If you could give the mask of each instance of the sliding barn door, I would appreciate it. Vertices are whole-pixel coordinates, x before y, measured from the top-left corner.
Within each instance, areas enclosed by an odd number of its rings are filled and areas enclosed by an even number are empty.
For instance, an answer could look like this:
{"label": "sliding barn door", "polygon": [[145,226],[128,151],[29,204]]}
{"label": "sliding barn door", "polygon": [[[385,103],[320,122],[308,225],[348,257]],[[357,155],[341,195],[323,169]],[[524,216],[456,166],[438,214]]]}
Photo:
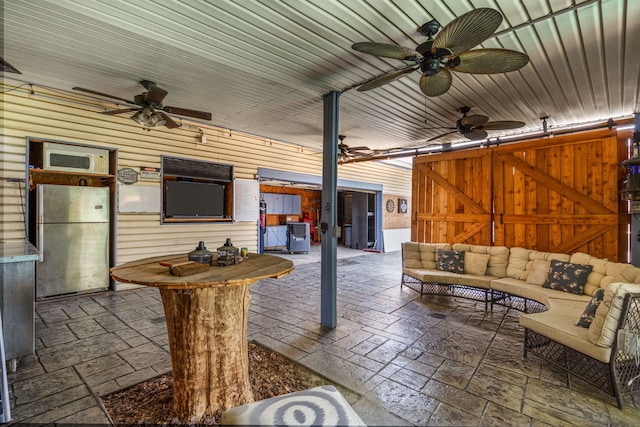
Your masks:
{"label": "sliding barn door", "polygon": [[493,149],[493,174],[495,229],[494,245],[519,246],[552,252],[570,253],[578,251],[613,260],[618,260],[618,208],[619,200],[617,139],[611,136],[586,140],[578,140],[570,135],[527,143],[500,146]]}
{"label": "sliding barn door", "polygon": [[491,187],[492,172],[491,150],[485,149],[477,149],[417,157],[414,161],[412,195],[414,214],[412,230],[412,240],[424,242],[454,242],[491,245],[492,200]]}
{"label": "sliding barn door", "polygon": [[615,132],[600,131],[589,134],[589,138],[568,135],[500,146],[421,156],[414,159],[412,241],[464,243],[514,247],[518,246],[551,252],[572,253],[577,251],[612,260],[626,260],[626,229],[629,215],[619,214],[619,185],[621,169],[619,165],[623,144],[615,136]]}

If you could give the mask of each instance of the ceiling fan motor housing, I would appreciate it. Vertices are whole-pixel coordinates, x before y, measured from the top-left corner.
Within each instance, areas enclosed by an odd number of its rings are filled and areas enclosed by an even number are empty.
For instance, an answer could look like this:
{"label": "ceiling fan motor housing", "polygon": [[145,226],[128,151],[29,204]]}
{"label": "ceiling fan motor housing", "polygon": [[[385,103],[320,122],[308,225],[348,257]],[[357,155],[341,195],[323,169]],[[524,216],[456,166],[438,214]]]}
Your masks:
{"label": "ceiling fan motor housing", "polygon": [[435,19],[432,19],[421,26],[419,29],[420,34],[426,37],[432,37],[438,32],[441,27],[440,23]]}
{"label": "ceiling fan motor housing", "polygon": [[439,72],[440,68],[440,59],[436,57],[428,57],[422,62],[421,66],[421,70],[422,74],[426,76],[430,76],[435,74]]}
{"label": "ceiling fan motor housing", "polygon": [[463,125],[462,123],[462,119],[458,119],[456,122],[456,127],[458,130],[460,134],[464,135],[468,134],[471,130],[471,125]]}

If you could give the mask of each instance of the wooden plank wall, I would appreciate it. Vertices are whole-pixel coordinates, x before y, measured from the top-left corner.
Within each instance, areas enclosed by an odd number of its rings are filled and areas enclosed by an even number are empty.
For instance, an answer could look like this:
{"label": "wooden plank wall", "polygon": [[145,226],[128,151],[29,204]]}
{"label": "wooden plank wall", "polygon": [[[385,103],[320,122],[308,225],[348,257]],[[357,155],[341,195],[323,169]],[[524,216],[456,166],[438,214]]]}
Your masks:
{"label": "wooden plank wall", "polygon": [[[414,160],[413,197],[415,203],[412,226],[412,239],[425,242],[465,242],[475,244],[517,246],[545,251],[566,253],[585,252],[599,257],[623,261],[628,261],[628,229],[629,219],[625,202],[620,201],[619,192],[625,175],[619,163],[628,157],[631,132],[604,129],[502,145],[503,146],[424,156]],[[487,213],[482,210],[490,212],[487,228]],[[484,233],[488,227],[492,232]]]}
{"label": "wooden plank wall", "polygon": [[414,226],[412,226],[412,240],[429,242],[465,242],[477,244],[487,244],[491,238],[491,150],[465,150],[435,155],[423,156],[415,159],[413,176]]}
{"label": "wooden plank wall", "polygon": [[[197,127],[203,130],[208,139],[206,144],[197,143],[198,129],[185,120],[184,127],[170,130],[162,127],[146,132],[126,115],[116,116],[97,114],[106,106],[82,95],[34,86],[35,95],[29,95],[29,85],[19,89],[6,81],[3,85],[3,101],[0,105],[0,111],[4,134],[0,151],[0,213],[2,217],[0,240],[21,242],[25,240],[24,217],[24,183],[6,181],[25,177],[26,136],[113,148],[118,150],[118,168],[148,166],[159,167],[161,154],[233,164],[236,178],[255,179],[258,167],[263,167],[301,173],[322,175],[322,156],[312,150],[296,145],[198,123]],[[117,262],[122,263],[144,257],[192,250],[199,240],[205,240],[208,247],[213,248],[221,245],[227,237],[232,237],[235,245],[248,247],[251,252],[257,249],[257,227],[255,223],[161,225],[159,214],[141,214],[119,213],[117,219]],[[374,162],[341,165],[338,172],[339,178],[383,184],[385,192],[409,196],[411,192],[411,170]],[[135,185],[160,185],[158,181],[149,181]]]}

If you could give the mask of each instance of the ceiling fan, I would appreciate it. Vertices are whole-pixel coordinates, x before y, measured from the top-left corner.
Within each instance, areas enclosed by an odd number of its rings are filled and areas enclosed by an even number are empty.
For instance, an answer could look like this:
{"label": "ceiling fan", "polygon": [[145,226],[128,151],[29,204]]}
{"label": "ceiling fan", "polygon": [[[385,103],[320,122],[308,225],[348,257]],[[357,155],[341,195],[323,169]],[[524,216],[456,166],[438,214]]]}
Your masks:
{"label": "ceiling fan", "polygon": [[456,126],[449,128],[451,131],[436,136],[427,140],[429,142],[453,133],[458,132],[463,136],[471,140],[481,140],[487,138],[489,130],[506,130],[519,128],[525,126],[525,123],[520,121],[488,121],[489,117],[482,115],[466,115],[472,108],[464,106],[457,110],[464,115],[456,121]]}
{"label": "ceiling fan", "polygon": [[148,80],[143,80],[139,82],[147,91],[135,96],[133,100],[128,100],[115,96],[79,87],[74,87],[72,89],[89,93],[122,101],[128,104],[133,104],[137,107],[112,110],[101,112],[110,115],[131,112],[135,112],[130,118],[147,128],[163,125],[170,129],[181,126],[165,113],[169,113],[178,115],[206,120],[211,120],[211,113],[181,108],[177,107],[163,106],[162,102],[168,93],[167,91],[157,86],[156,83]]}
{"label": "ceiling fan", "polygon": [[529,57],[524,53],[506,49],[491,48],[470,50],[493,34],[503,20],[502,15],[496,10],[489,8],[478,8],[459,16],[442,28],[439,22],[434,19],[426,23],[419,28],[420,33],[429,39],[413,49],[397,45],[371,42],[354,43],[352,49],[369,54],[412,62],[409,66],[375,78],[359,86],[357,91],[366,91],[394,81],[418,69],[422,75],[419,83],[421,91],[427,96],[432,97],[441,95],[448,91],[452,82],[452,71],[475,74],[485,74],[504,73],[518,70],[528,63]]}
{"label": "ceiling fan", "polygon": [[372,155],[361,151],[371,151],[369,147],[364,146],[354,147],[350,147],[343,142],[346,137],[347,136],[342,134],[337,136],[340,141],[338,145],[338,161],[343,162],[349,160],[353,158],[369,157]]}

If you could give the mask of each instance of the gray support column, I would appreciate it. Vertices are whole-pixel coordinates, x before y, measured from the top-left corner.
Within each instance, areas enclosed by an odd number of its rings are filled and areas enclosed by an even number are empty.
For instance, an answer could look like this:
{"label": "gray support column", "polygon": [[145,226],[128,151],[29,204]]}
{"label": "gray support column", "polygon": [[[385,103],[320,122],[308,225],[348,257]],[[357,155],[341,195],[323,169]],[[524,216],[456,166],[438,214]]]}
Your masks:
{"label": "gray support column", "polygon": [[336,272],[337,254],[337,239],[336,235],[337,219],[337,174],[338,140],[338,99],[340,92],[333,91],[324,95],[323,100],[324,110],[323,127],[323,165],[321,209],[321,325],[331,328],[335,328],[337,324],[337,276]]}

